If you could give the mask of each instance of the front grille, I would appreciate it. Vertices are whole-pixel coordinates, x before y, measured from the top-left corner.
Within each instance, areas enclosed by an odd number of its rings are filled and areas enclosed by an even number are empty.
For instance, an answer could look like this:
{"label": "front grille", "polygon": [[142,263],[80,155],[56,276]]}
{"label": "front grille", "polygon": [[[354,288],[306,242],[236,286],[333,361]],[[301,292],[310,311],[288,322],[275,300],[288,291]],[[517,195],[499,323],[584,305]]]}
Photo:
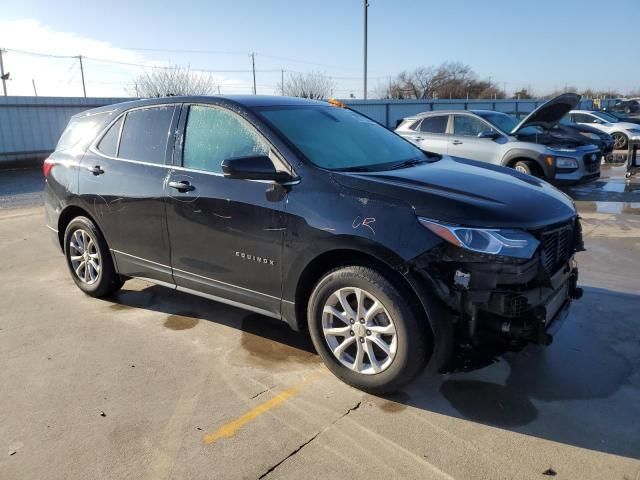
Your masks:
{"label": "front grille", "polygon": [[599,152],[596,153],[586,154],[583,157],[583,161],[586,166],[588,166],[594,164],[600,164],[602,159],[602,154]]}
{"label": "front grille", "polygon": [[573,251],[573,222],[563,226],[546,232],[542,232],[541,237],[541,249],[542,261],[545,269],[548,274],[552,275],[569,260]]}

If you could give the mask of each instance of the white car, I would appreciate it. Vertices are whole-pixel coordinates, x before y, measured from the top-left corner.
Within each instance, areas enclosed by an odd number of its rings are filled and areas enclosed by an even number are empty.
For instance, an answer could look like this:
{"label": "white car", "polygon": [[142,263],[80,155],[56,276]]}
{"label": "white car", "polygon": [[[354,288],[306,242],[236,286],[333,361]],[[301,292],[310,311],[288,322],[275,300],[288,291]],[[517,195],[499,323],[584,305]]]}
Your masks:
{"label": "white car", "polygon": [[640,142],[640,125],[633,123],[622,121],[616,117],[605,112],[584,110],[571,110],[565,119],[575,124],[591,126],[612,136],[614,141],[614,150],[626,149],[629,141]]}

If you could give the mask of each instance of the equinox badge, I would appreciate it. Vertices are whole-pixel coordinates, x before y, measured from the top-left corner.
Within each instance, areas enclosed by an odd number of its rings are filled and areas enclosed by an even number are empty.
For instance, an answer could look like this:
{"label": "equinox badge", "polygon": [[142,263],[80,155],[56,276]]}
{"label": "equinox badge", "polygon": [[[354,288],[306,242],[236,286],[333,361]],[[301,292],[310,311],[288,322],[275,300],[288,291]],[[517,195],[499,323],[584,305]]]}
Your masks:
{"label": "equinox badge", "polygon": [[264,264],[273,266],[275,264],[274,260],[269,259],[242,252],[236,251],[235,254],[238,257],[249,260]]}

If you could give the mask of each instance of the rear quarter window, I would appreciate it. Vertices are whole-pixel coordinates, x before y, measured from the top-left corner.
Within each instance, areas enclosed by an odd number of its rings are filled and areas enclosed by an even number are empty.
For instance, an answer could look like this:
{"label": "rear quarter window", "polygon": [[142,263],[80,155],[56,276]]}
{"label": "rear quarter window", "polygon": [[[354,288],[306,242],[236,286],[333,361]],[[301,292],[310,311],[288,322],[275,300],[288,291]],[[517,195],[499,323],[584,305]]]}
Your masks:
{"label": "rear quarter window", "polygon": [[113,157],[117,157],[118,143],[121,126],[123,122],[124,117],[120,117],[109,129],[105,134],[100,141],[98,145],[98,150],[106,155]]}

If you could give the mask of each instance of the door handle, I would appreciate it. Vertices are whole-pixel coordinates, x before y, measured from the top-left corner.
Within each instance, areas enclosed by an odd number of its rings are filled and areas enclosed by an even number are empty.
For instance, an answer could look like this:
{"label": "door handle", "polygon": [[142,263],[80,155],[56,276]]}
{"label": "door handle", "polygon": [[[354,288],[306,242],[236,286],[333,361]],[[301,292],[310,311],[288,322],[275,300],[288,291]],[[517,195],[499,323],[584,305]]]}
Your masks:
{"label": "door handle", "polygon": [[169,181],[169,186],[178,190],[182,192],[191,191],[195,189],[196,188],[187,181]]}
{"label": "door handle", "polygon": [[453,140],[452,143],[454,145],[459,145],[463,144],[463,142],[459,140]]}
{"label": "door handle", "polygon": [[97,165],[92,167],[87,167],[87,170],[92,173],[96,176],[105,173],[101,166]]}
{"label": "door handle", "polygon": [[423,137],[414,137],[414,140],[420,141],[424,139]]}

